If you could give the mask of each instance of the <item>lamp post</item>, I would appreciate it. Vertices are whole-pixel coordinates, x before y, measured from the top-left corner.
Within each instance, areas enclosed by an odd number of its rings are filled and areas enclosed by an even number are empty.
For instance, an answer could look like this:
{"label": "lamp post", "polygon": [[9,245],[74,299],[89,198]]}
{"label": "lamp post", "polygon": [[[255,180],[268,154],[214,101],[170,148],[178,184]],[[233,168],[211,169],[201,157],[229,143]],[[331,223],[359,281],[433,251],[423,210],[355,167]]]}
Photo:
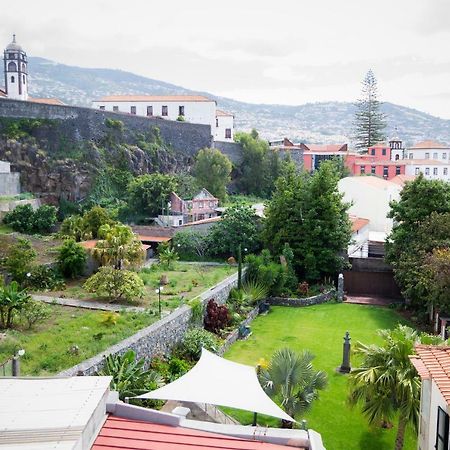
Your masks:
{"label": "lamp post", "polygon": [[[252,426],[256,427],[257,425],[257,412],[254,412],[253,419],[253,421]],[[257,363],[256,370],[257,377],[259,377],[261,370],[261,365]]]}
{"label": "lamp post", "polygon": [[21,349],[17,351],[17,353],[13,356],[12,361],[12,376],[15,377],[19,377],[20,375],[20,363],[19,358],[25,354],[25,350],[23,349]]}
{"label": "lamp post", "polygon": [[[239,242],[237,250],[238,264],[238,289],[240,290],[242,287],[242,248],[240,243]],[[247,248],[243,248],[244,252],[247,252]]]}
{"label": "lamp post", "polygon": [[156,291],[154,292],[158,294],[158,304],[159,316],[161,319],[161,291],[163,290],[163,286],[159,285],[158,289],[154,290]]}

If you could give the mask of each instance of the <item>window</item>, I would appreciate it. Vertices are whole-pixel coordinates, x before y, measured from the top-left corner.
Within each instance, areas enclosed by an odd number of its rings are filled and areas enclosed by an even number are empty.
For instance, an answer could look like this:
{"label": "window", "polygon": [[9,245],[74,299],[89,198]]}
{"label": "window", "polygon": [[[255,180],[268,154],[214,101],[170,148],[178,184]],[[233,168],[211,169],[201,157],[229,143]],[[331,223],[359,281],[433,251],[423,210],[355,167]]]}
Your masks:
{"label": "window", "polygon": [[216,118],[216,127],[219,127],[219,120],[220,119]]}
{"label": "window", "polygon": [[7,67],[7,71],[14,72],[18,71],[17,70],[17,67],[15,63],[13,62],[9,62]]}
{"label": "window", "polygon": [[395,160],[398,161],[399,159],[399,154],[396,154],[395,156]]}
{"label": "window", "polygon": [[409,159],[413,159],[413,153],[409,153]]}
{"label": "window", "polygon": [[8,59],[15,59],[15,55],[13,53],[9,53],[8,55]]}
{"label": "window", "polygon": [[401,168],[400,166],[396,166],[395,173],[396,175],[400,175],[401,173]]}
{"label": "window", "polygon": [[25,79],[25,75],[23,75],[23,84],[25,84],[26,80]]}
{"label": "window", "polygon": [[429,159],[430,158],[430,154],[429,153],[425,153],[425,159]]}
{"label": "window", "polygon": [[444,152],[442,155],[442,159],[447,159],[447,153]]}
{"label": "window", "polygon": [[136,113],[136,106],[131,106],[130,109],[131,114],[135,115]]}
{"label": "window", "polygon": [[162,116],[168,116],[168,106],[162,106]]}
{"label": "window", "polygon": [[100,111],[101,110],[105,110],[105,106],[104,105],[100,105],[102,106],[99,106]]}
{"label": "window", "polygon": [[437,160],[438,158],[438,153],[436,152],[434,153],[433,154],[433,159]]}
{"label": "window", "polygon": [[386,156],[386,150],[384,147],[382,150],[382,155],[385,156]]}
{"label": "window", "polygon": [[203,208],[203,202],[199,202],[198,204],[198,208],[201,209]]}
{"label": "window", "polygon": [[13,76],[12,75],[10,79],[11,83],[15,83],[15,77]]}
{"label": "window", "polygon": [[421,168],[417,167],[415,169],[415,175],[419,175],[420,171],[420,169]]}
{"label": "window", "polygon": [[433,168],[433,175],[438,175],[438,168]]}
{"label": "window", "polygon": [[184,106],[179,106],[179,116],[184,116]]}
{"label": "window", "polygon": [[436,442],[435,446],[436,450],[448,450],[449,432],[449,417],[445,411],[442,408],[438,407],[437,429],[436,432]]}
{"label": "window", "polygon": [[375,155],[376,150],[374,148],[372,149],[371,150],[371,155]]}
{"label": "window", "polygon": [[375,174],[376,172],[376,166],[371,166],[371,174]]}
{"label": "window", "polygon": [[430,168],[428,167],[426,168],[425,169],[425,175],[430,175]]}
{"label": "window", "polygon": [[231,128],[226,128],[225,131],[225,138],[230,139],[231,139]]}
{"label": "window", "polygon": [[113,110],[114,112],[118,112],[119,110],[119,108],[116,104],[114,107],[113,105]]}
{"label": "window", "polygon": [[383,177],[388,177],[388,170],[389,170],[388,166],[383,166]]}
{"label": "window", "polygon": [[444,168],[443,171],[443,175],[446,175],[444,176],[448,175],[448,168]]}
{"label": "window", "polygon": [[365,166],[361,166],[360,169],[360,174],[365,174]]}
{"label": "window", "polygon": [[153,106],[147,106],[147,116],[153,116]]}

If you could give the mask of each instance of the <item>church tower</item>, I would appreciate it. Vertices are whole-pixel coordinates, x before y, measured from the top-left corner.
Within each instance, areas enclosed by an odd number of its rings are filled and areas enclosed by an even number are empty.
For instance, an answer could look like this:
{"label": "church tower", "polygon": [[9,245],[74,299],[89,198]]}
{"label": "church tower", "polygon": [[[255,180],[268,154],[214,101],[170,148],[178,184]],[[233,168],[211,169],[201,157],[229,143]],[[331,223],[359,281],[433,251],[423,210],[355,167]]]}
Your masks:
{"label": "church tower", "polygon": [[19,100],[28,100],[28,82],[27,59],[26,54],[20,45],[17,44],[15,35],[14,33],[12,42],[7,46],[4,52],[4,65],[6,96],[10,99]]}

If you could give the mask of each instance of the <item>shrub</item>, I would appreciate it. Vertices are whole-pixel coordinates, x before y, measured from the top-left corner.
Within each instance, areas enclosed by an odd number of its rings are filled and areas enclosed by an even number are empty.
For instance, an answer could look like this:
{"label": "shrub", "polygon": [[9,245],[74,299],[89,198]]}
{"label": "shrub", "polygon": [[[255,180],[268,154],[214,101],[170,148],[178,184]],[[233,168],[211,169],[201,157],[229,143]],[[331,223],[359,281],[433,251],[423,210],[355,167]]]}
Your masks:
{"label": "shrub", "polygon": [[17,315],[31,299],[31,298],[25,290],[21,290],[17,282],[13,280],[9,285],[5,286],[0,289],[0,328],[11,328]]}
{"label": "shrub", "polygon": [[144,290],[144,284],[141,278],[134,272],[126,270],[120,270],[107,266],[103,266],[85,282],[84,287],[88,292],[95,293],[100,296],[105,296],[111,301],[124,299],[130,301],[143,296]]}
{"label": "shrub", "polygon": [[298,291],[300,295],[305,296],[307,296],[309,292],[309,286],[308,282],[304,281],[301,283],[299,283],[298,287]]}
{"label": "shrub", "polygon": [[23,239],[18,239],[17,243],[11,246],[7,257],[4,263],[4,267],[11,276],[13,280],[23,284],[27,273],[31,272],[33,263],[36,256],[36,254],[29,240]]}
{"label": "shrub", "polygon": [[118,320],[120,316],[120,314],[113,311],[105,311],[102,315],[101,322],[102,324],[109,327],[112,326],[116,325]]}
{"label": "shrub", "polygon": [[32,289],[41,290],[56,290],[64,287],[64,282],[59,272],[55,269],[51,267],[44,265],[39,265],[34,267],[30,270],[29,274],[24,281],[24,285]]}
{"label": "shrub", "polygon": [[170,246],[161,243],[158,247],[158,252],[159,264],[164,268],[168,270],[174,270],[174,264],[178,261],[179,257],[177,253],[174,249],[169,247]]}
{"label": "shrub", "polygon": [[168,363],[168,377],[167,382],[171,382],[180,377],[186,373],[190,370],[191,366],[187,361],[173,356],[170,359]]}
{"label": "shrub", "polygon": [[26,323],[30,330],[34,325],[47,319],[51,316],[52,311],[50,306],[40,301],[31,300],[24,305],[24,307],[20,311],[20,317],[21,321]]}
{"label": "shrub", "polygon": [[14,210],[6,214],[3,220],[4,223],[10,225],[14,231],[25,233],[48,233],[57,221],[57,208],[49,205],[43,205],[34,211],[30,204],[16,206]]}
{"label": "shrub", "polygon": [[199,299],[194,299],[189,302],[189,304],[191,308],[191,323],[195,326],[199,326],[203,323],[204,311],[203,302]]}
{"label": "shrub", "polygon": [[184,230],[176,233],[173,239],[173,243],[174,247],[183,258],[183,259],[188,258],[188,259],[197,258],[204,258],[207,254],[210,243],[208,236],[203,233],[197,231],[189,230]]}
{"label": "shrub", "polygon": [[229,326],[231,319],[228,309],[226,305],[219,305],[212,299],[207,303],[206,314],[204,321],[204,325],[206,330],[210,331],[217,334],[222,330],[228,326]]}
{"label": "shrub", "polygon": [[74,278],[83,274],[86,265],[87,257],[85,249],[73,239],[67,239],[64,243],[58,250],[58,255],[57,259],[60,270],[64,276]]}
{"label": "shrub", "polygon": [[199,328],[194,328],[187,331],[185,335],[180,348],[180,352],[186,357],[192,360],[197,360],[200,359],[202,347],[217,354],[220,344],[220,340],[214,335],[206,330]]}

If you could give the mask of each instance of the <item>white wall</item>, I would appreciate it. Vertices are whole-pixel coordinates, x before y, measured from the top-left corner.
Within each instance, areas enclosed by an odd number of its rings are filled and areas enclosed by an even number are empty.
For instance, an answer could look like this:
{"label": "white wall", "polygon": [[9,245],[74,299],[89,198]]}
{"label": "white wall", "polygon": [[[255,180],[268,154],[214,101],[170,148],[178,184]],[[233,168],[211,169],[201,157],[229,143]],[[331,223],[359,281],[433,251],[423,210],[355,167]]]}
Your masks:
{"label": "white wall", "polygon": [[[232,115],[228,116],[224,116],[220,115],[221,116],[217,116],[217,120],[214,128],[215,130],[215,134],[214,139],[217,141],[234,142],[234,119]],[[226,138],[226,129],[231,129],[231,138]]]}
{"label": "white wall", "polygon": [[[440,148],[436,149],[430,148],[428,149],[409,149],[405,150],[405,159],[433,159],[439,160],[444,162],[449,161],[450,155],[450,148]],[[411,158],[411,154],[414,156]],[[428,154],[428,158],[427,157]]]}
{"label": "white wall", "polygon": [[349,257],[364,258],[368,258],[368,252],[369,230],[369,223],[359,230],[352,233],[351,243],[348,247],[348,253]]}
{"label": "white wall", "polygon": [[[131,107],[136,106],[136,115],[147,116],[147,106],[153,106],[153,116],[163,117],[164,119],[175,120],[179,117],[179,107],[184,105],[184,115],[185,121],[192,123],[211,125],[211,130],[215,130],[216,126],[215,116],[216,110],[216,105],[214,101],[196,102],[176,102],[172,101],[160,102],[145,102],[141,101],[137,102],[129,101],[107,101],[109,102],[93,101],[93,108],[98,109],[103,105],[106,111],[113,111],[113,106],[118,106],[119,112],[131,114]],[[168,106],[168,116],[162,116],[162,106]]]}
{"label": "white wall", "polygon": [[406,164],[405,171],[405,175],[414,176],[418,175],[419,172],[423,173],[424,177],[431,180],[437,180],[450,181],[450,164],[437,164],[432,160],[428,163],[418,162],[414,162],[414,159],[410,164]]}
{"label": "white wall", "polygon": [[[392,230],[393,220],[386,217],[390,210],[389,203],[392,200],[399,200],[400,196],[401,187],[392,182],[374,177],[358,176],[353,177],[347,177],[340,180],[338,186],[340,192],[344,194],[344,201],[353,203],[349,210],[348,214],[369,219],[369,231],[381,232],[387,234]],[[367,179],[372,177],[372,181]]]}

